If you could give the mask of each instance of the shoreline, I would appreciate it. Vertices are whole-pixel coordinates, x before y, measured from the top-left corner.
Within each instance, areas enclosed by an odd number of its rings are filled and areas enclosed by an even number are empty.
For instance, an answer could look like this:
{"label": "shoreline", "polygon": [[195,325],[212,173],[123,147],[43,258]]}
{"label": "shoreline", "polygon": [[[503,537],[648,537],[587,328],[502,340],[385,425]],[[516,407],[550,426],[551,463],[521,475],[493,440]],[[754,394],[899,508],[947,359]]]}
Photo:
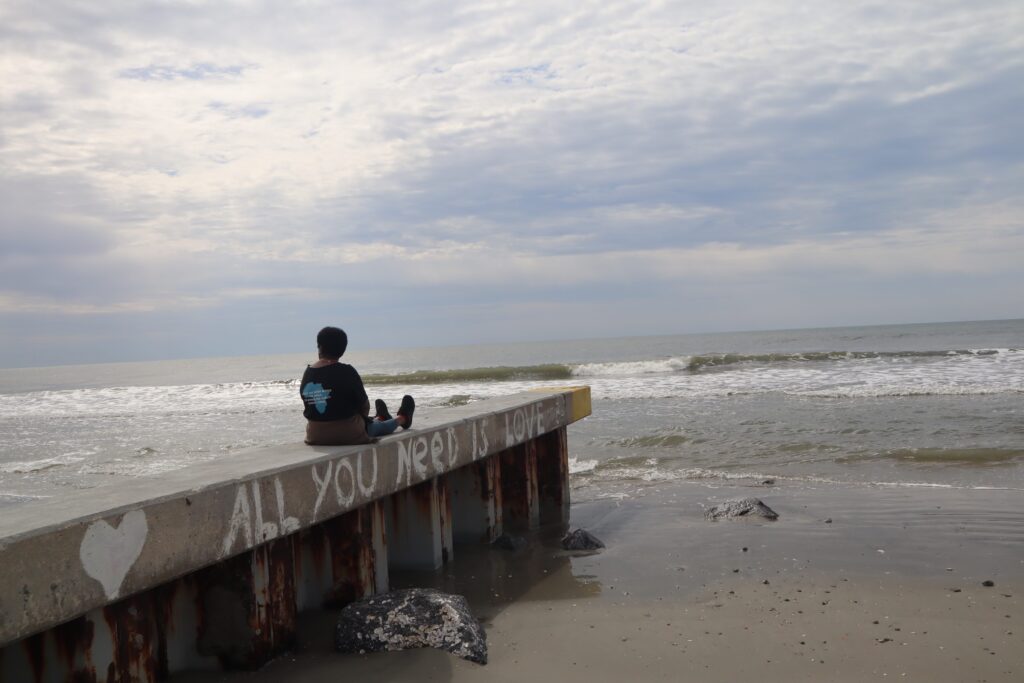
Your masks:
{"label": "shoreline", "polygon": [[[298,648],[255,672],[193,672],[171,678],[186,682],[384,680],[488,681],[539,680],[732,680],[753,674],[762,680],[828,680],[1017,681],[1024,675],[1024,552],[1024,513],[1019,490],[888,490],[880,488],[674,485],[648,487],[636,498],[594,500],[573,504],[571,526],[586,528],[607,543],[605,551],[587,555],[568,553],[557,547],[562,528],[548,527],[525,534],[530,546],[520,553],[460,545],[452,563],[431,574],[393,574],[391,587],[430,586],[465,595],[487,630],[491,662],[481,667],[432,649],[355,656],[331,651],[336,613],[320,611],[302,615]],[[739,520],[707,522],[701,507],[716,500],[757,495],[781,515],[778,521]]]}

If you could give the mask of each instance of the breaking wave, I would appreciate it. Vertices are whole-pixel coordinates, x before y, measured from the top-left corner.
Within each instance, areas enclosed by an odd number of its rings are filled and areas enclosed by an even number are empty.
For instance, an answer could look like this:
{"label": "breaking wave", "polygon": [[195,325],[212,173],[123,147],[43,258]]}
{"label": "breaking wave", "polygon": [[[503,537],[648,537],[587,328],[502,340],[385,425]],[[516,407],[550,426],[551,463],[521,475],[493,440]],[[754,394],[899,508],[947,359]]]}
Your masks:
{"label": "breaking wave", "polygon": [[370,374],[361,376],[365,384],[372,385],[397,384],[440,384],[489,381],[493,382],[535,380],[557,380],[572,378],[572,366],[563,364],[543,364],[528,366],[507,366],[438,370],[423,370],[394,374]]}
{"label": "breaking wave", "polygon": [[676,357],[665,359],[621,362],[591,363],[570,366],[571,377],[606,377],[629,376],[680,372],[689,370],[692,360],[688,357]]}
{"label": "breaking wave", "polygon": [[[565,383],[590,384],[595,399],[702,398],[751,395],[771,393],[809,398],[835,399],[1024,393],[1024,351],[1009,348],[943,351],[734,354],[708,354],[636,361],[496,366],[363,375],[371,394],[389,392],[376,387],[393,386],[405,389],[426,405],[462,405],[483,398]],[[170,415],[222,416],[260,414],[294,409],[299,379],[171,386],[133,386],[56,390],[0,395],[0,419],[20,419],[30,416],[116,417]],[[674,436],[658,446],[676,446],[681,438]]]}
{"label": "breaking wave", "polygon": [[621,439],[611,441],[609,444],[625,448],[672,448],[684,445],[690,442],[691,438],[684,434],[653,434],[649,435],[637,436]]}
{"label": "breaking wave", "polygon": [[569,364],[561,363],[519,366],[503,366],[419,371],[389,374],[372,374],[363,376],[364,383],[377,385],[388,384],[441,384],[467,382],[545,381],[578,378],[609,378],[681,373],[698,374],[708,370],[725,369],[735,366],[817,363],[865,360],[898,360],[968,358],[1014,355],[1021,353],[1019,349],[961,349],[957,350],[916,351],[846,351],[754,354],[726,353],[715,353],[657,359]]}
{"label": "breaking wave", "polygon": [[692,372],[699,372],[703,370],[741,364],[764,364],[818,362],[858,360],[883,360],[945,358],[960,356],[992,356],[1000,354],[1017,353],[1018,349],[963,349],[961,350],[929,351],[846,351],[755,354],[737,354],[729,353],[696,355],[690,359],[686,369]]}
{"label": "breaking wave", "polygon": [[893,460],[911,463],[971,466],[1002,466],[1011,465],[1024,458],[1024,449],[988,448],[910,448],[908,449],[895,449],[876,454],[857,454],[838,458],[837,462],[844,463],[871,460]]}
{"label": "breaking wave", "polygon": [[94,453],[83,453],[81,454],[70,454],[54,457],[28,461],[0,463],[0,473],[15,474],[29,474],[36,473],[51,469],[63,467],[81,462]]}
{"label": "breaking wave", "polygon": [[754,488],[773,490],[778,486],[795,485],[830,485],[898,488],[924,488],[978,490],[1022,490],[1017,487],[918,481],[875,480],[859,481],[833,477],[808,474],[800,475],[782,475],[753,471],[740,472],[698,467],[675,469],[666,469],[655,459],[649,459],[643,463],[630,463],[628,459],[604,461],[580,472],[570,472],[575,475],[574,485],[592,485],[599,482],[619,483],[632,482],[647,484],[659,484],[673,482],[689,482],[707,484],[745,484]]}

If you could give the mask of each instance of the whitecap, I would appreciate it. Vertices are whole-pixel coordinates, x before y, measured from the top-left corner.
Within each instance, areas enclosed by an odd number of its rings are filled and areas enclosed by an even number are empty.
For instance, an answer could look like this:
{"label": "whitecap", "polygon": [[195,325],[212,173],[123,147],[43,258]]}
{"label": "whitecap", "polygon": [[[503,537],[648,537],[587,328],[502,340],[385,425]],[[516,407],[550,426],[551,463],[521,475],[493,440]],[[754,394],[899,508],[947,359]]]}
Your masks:
{"label": "whitecap", "polygon": [[579,460],[577,457],[573,456],[568,459],[569,474],[580,474],[593,471],[598,466],[599,462],[598,460]]}
{"label": "whitecap", "polygon": [[0,463],[0,473],[13,474],[28,474],[69,465],[84,461],[87,458],[83,455],[66,455],[62,456],[29,461]]}
{"label": "whitecap", "polygon": [[690,357],[675,357],[666,359],[622,362],[594,363],[581,364],[573,368],[572,375],[578,377],[605,377],[628,376],[681,372],[687,369],[690,361]]}

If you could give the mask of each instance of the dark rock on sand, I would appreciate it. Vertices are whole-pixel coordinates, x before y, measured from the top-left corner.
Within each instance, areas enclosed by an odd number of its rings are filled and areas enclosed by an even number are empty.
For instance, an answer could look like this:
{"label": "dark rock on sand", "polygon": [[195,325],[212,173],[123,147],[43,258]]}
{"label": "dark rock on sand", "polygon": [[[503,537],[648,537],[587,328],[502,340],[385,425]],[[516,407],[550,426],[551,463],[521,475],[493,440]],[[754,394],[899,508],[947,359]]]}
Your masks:
{"label": "dark rock on sand", "polygon": [[474,618],[464,597],[427,589],[412,588],[371,597],[347,606],[341,611],[336,631],[335,646],[340,653],[359,653],[431,647],[447,651],[462,658],[481,664],[487,664],[487,650],[486,635],[480,623]]}
{"label": "dark rock on sand", "polygon": [[577,529],[564,536],[561,542],[563,549],[570,550],[596,550],[601,548],[605,548],[605,544],[588,532],[582,529]]}
{"label": "dark rock on sand", "polygon": [[496,538],[491,544],[494,548],[512,551],[517,551],[526,547],[527,543],[526,539],[522,537],[509,535],[504,533]]}
{"label": "dark rock on sand", "polygon": [[745,498],[718,503],[705,511],[706,519],[714,521],[725,518],[748,517],[759,516],[769,520],[774,520],[778,519],[778,514],[757,498]]}
{"label": "dark rock on sand", "polygon": [[981,583],[985,587],[994,587],[994,581],[990,580],[986,580]]}

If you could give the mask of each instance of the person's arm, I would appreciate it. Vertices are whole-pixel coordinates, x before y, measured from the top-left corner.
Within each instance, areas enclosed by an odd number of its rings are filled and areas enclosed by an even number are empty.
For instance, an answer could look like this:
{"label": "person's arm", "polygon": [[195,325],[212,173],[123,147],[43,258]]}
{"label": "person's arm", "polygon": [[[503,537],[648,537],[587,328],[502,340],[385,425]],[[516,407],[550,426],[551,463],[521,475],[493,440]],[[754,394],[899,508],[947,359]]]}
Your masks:
{"label": "person's arm", "polygon": [[360,376],[356,370],[350,366],[353,378],[352,391],[351,395],[353,400],[353,404],[358,406],[357,412],[365,418],[369,418],[370,404],[366,391]]}

